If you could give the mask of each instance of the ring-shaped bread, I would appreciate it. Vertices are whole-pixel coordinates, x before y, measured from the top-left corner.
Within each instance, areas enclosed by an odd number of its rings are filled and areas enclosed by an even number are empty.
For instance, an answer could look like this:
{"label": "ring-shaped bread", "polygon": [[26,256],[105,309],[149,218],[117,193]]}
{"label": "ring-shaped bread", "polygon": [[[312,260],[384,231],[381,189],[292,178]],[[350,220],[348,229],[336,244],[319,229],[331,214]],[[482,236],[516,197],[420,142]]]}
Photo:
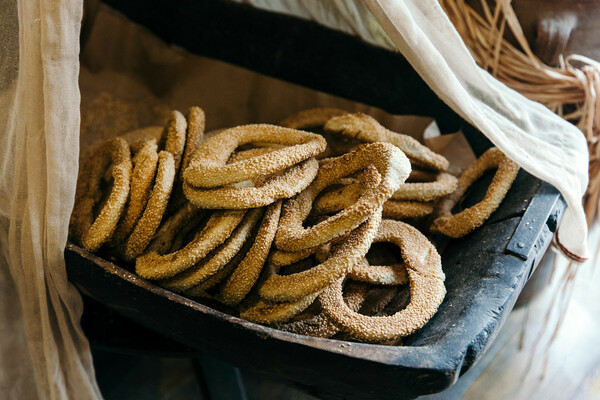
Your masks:
{"label": "ring-shaped bread", "polygon": [[229,210],[227,211],[217,211],[213,213],[200,233],[189,243],[185,247],[178,251],[164,255],[161,255],[154,251],[147,252],[136,259],[136,273],[143,278],[155,280],[169,278],[191,267],[205,257],[214,249],[225,241],[242,221],[246,212],[245,210]]}
{"label": "ring-shaped bread", "polygon": [[193,155],[204,139],[205,123],[205,113],[200,107],[194,106],[189,108],[186,116],[187,124],[186,140],[180,168],[179,171],[179,179],[183,181],[183,174],[188,165]]}
{"label": "ring-shaped bread", "polygon": [[353,280],[377,285],[394,286],[404,284],[408,282],[408,276],[406,268],[403,264],[383,265],[371,265],[365,257],[352,267],[347,276],[348,278]]}
{"label": "ring-shaped bread", "polygon": [[[380,210],[384,203],[398,188],[410,174],[410,163],[404,154],[396,147],[387,143],[373,143],[359,146],[355,151],[333,159],[321,166],[315,179],[304,191],[284,204],[280,225],[276,236],[275,243],[278,249],[288,251],[296,251],[316,247],[329,242],[349,232],[370,217],[376,210]],[[373,164],[379,174],[381,181],[374,189],[365,191],[355,203],[340,212],[313,226],[306,228],[302,225],[310,213],[313,202],[322,190],[338,181],[342,178],[364,169]]]}
{"label": "ring-shaped bread", "polygon": [[318,171],[318,161],[312,157],[291,167],[280,175],[269,177],[256,187],[225,187],[209,189],[197,188],[189,185],[186,180],[183,184],[184,194],[191,203],[201,208],[214,209],[246,209],[267,206],[281,199],[290,198],[303,190],[312,182]]}
{"label": "ring-shaped bread", "polygon": [[[208,294],[207,291],[213,288],[230,276],[231,274],[240,263],[247,253],[250,247],[250,242],[246,242],[240,251],[222,268],[218,272],[199,284],[183,292],[184,296],[199,297],[203,297]],[[211,298],[219,301],[221,300],[211,295]]]}
{"label": "ring-shaped bread", "polygon": [[333,245],[327,259],[318,265],[304,271],[287,275],[278,275],[274,274],[268,277],[259,287],[259,295],[264,299],[277,302],[286,301],[294,301],[324,289],[341,277],[345,276],[352,266],[365,256],[377,232],[381,218],[381,207],[368,217],[366,221],[350,232],[347,238]]}
{"label": "ring-shaped bread", "polygon": [[290,252],[279,250],[274,248],[269,255],[268,259],[270,264],[274,266],[281,267],[290,265],[306,258],[310,256],[316,252],[319,248],[311,248],[298,251],[294,252]]}
{"label": "ring-shaped bread", "polygon": [[123,215],[110,242],[115,246],[119,246],[124,242],[134,229],[137,222],[141,217],[143,213],[151,193],[158,165],[158,155],[156,139],[148,139],[143,143],[138,151],[134,154],[132,175],[130,189],[130,195]]}
{"label": "ring-shaped bread", "polygon": [[282,200],[268,207],[264,215],[252,246],[237,268],[234,270],[220,290],[220,296],[225,304],[233,306],[239,303],[245,298],[257,281],[264,266],[278,227],[282,203]]}
{"label": "ring-shaped bread", "polygon": [[192,267],[168,279],[159,282],[160,285],[172,291],[181,292],[198,285],[224,268],[242,248],[244,244],[250,237],[253,232],[255,226],[258,222],[262,213],[262,209],[252,209],[247,212],[242,222],[236,228],[225,242],[206,257],[197,263]]}
{"label": "ring-shaped bread", "polygon": [[[368,179],[366,175],[361,175],[355,178],[339,180],[347,185],[329,192],[320,194],[314,202],[311,214],[317,216],[325,214],[334,213],[344,209],[355,203],[360,196],[361,192],[368,188],[371,183],[375,182]],[[431,202],[401,201],[388,200],[384,203],[383,210],[383,218],[402,220],[410,218],[420,218],[433,213],[434,207]]]}
{"label": "ring-shaped bread", "polygon": [[441,259],[436,249],[423,234],[413,227],[400,221],[385,220],[381,222],[389,236],[387,239],[400,247],[402,255],[410,279],[410,302],[406,308],[390,316],[367,316],[351,310],[344,302],[342,293],[343,277],[324,290],[319,297],[323,310],[340,329],[358,340],[370,342],[379,342],[409,335],[424,325],[434,315],[445,296],[444,275],[441,266]]}
{"label": "ring-shaped bread", "polygon": [[272,324],[286,321],[290,319],[303,311],[315,301],[319,294],[319,292],[315,293],[312,293],[297,300],[279,303],[273,303],[268,301],[260,300],[248,308],[240,312],[240,317],[252,322],[264,324]]}
{"label": "ring-shaped bread", "polygon": [[413,201],[399,201],[389,200],[384,203],[383,210],[383,218],[389,219],[402,220],[412,218],[419,218],[424,217],[433,213],[434,207],[432,203],[425,203]]}
{"label": "ring-shaped bread", "polygon": [[[111,238],[124,211],[130,190],[132,170],[132,163],[129,145],[124,139],[117,137],[105,143],[90,157],[81,170],[78,180],[75,204],[71,219],[72,229],[76,240],[81,244],[83,248],[91,252],[96,251]],[[102,196],[101,182],[107,170],[111,165],[113,181],[111,192],[105,204],[95,219],[93,211]]]}
{"label": "ring-shaped bread", "polygon": [[[493,147],[489,149],[464,171],[459,178],[456,191],[451,195],[441,200],[437,207],[436,212],[437,217],[430,227],[430,231],[443,234],[453,238],[461,237],[471,232],[482,225],[499,206],[506,195],[518,173],[519,166],[508,158],[497,148]],[[482,200],[478,203],[452,216],[452,209],[463,196],[469,187],[483,175],[486,170],[497,168],[496,173]]]}
{"label": "ring-shaped bread", "polygon": [[188,123],[184,115],[176,110],[171,112],[171,114],[165,125],[159,144],[159,150],[164,150],[172,154],[174,159],[176,173],[178,174],[185,148]]}
{"label": "ring-shaped bread", "polygon": [[163,218],[173,187],[175,180],[176,173],[174,159],[172,154],[166,151],[161,151],[159,155],[158,168],[153,188],[140,219],[138,220],[125,245],[125,259],[132,260],[144,251],[153,238]]}
{"label": "ring-shaped bread", "polygon": [[348,112],[337,108],[321,107],[319,108],[314,108],[301,111],[292,115],[280,122],[281,126],[294,129],[299,129],[304,130],[314,128],[321,128],[326,124],[328,120],[334,117],[348,114]]}
{"label": "ring-shaped bread", "polygon": [[445,172],[439,172],[433,182],[412,182],[404,183],[392,196],[392,200],[416,200],[422,202],[428,202],[450,194],[456,190],[457,184],[457,178],[450,174]]}
{"label": "ring-shaped bread", "polygon": [[[204,141],[195,152],[184,174],[185,181],[189,186],[197,188],[213,188],[259,178],[266,175],[276,174],[321,153],[326,147],[326,141],[322,136],[308,132],[265,124],[257,124],[240,126],[228,129]],[[242,145],[257,142],[264,142],[285,145],[283,148],[251,158],[231,163],[227,163],[235,149]]]}
{"label": "ring-shaped bread", "polygon": [[316,198],[312,206],[311,215],[321,215],[334,213],[349,207],[356,202],[365,191],[374,190],[381,182],[381,176],[377,170],[373,165],[369,165],[363,170],[357,173],[354,178],[344,178],[338,181],[339,184],[346,185],[339,188],[322,193]]}
{"label": "ring-shaped bread", "polygon": [[148,252],[155,252],[159,254],[164,254],[169,252],[178,234],[185,230],[189,233],[189,226],[195,227],[205,216],[205,211],[198,208],[189,203],[186,203],[178,209],[165,220],[163,221],[146,250]]}
{"label": "ring-shaped bread", "polygon": [[[323,312],[320,312],[315,315],[309,315],[299,320],[294,320],[287,322],[278,324],[274,327],[281,330],[293,333],[315,337],[329,338],[336,334],[339,330]],[[369,291],[368,286],[362,283],[357,282],[347,281],[344,290],[344,300],[350,309],[357,312],[361,307],[365,300]],[[301,317],[301,314],[296,317]]]}
{"label": "ring-shaped bread", "polygon": [[406,154],[414,164],[440,171],[444,171],[448,168],[449,164],[448,160],[441,155],[434,152],[410,136],[394,132],[385,128],[376,120],[368,115],[361,113],[354,113],[331,118],[326,124],[324,128],[326,132],[339,133],[362,141],[371,143],[378,142],[385,142],[390,143],[396,146]]}

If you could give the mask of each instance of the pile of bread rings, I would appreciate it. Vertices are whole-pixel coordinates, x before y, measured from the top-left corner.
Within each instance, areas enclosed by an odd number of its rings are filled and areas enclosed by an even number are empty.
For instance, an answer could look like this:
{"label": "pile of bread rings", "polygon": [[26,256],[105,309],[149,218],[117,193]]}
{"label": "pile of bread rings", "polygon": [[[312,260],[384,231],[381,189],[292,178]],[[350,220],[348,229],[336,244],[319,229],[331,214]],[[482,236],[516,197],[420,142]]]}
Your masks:
{"label": "pile of bread rings", "polygon": [[[204,111],[192,106],[185,115],[174,110],[162,131],[144,130],[105,142],[82,163],[70,229],[70,239],[92,253],[99,250],[126,263],[135,263],[135,273],[167,289],[194,298],[216,300],[244,319],[298,334],[379,343],[397,343],[423,326],[436,312],[446,293],[440,255],[426,235],[441,234],[457,239],[479,227],[499,206],[516,176],[519,167],[494,147],[486,152],[457,178],[445,172],[449,161],[411,137],[388,130],[368,115],[327,108],[308,109],[285,119],[280,125],[256,124],[233,127],[204,138]],[[468,188],[489,169],[498,169],[482,202],[452,215],[452,210]]]}

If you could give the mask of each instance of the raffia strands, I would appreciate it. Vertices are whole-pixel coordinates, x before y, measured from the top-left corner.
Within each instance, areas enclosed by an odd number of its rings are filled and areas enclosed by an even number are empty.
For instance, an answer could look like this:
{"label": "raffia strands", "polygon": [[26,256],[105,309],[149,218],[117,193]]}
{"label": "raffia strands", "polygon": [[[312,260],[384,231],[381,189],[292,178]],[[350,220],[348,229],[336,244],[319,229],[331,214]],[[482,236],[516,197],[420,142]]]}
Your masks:
{"label": "raffia strands", "polygon": [[[478,64],[504,83],[529,98],[545,105],[550,109],[576,125],[586,136],[590,155],[589,174],[590,181],[584,200],[584,205],[589,226],[598,213],[600,194],[600,96],[600,63],[583,56],[571,55],[560,59],[560,67],[551,67],[544,64],[531,50],[509,0],[495,0],[493,10],[486,0],[481,0],[483,13],[479,14],[462,0],[439,0]],[[504,34],[508,28],[512,32],[518,43],[520,48],[514,46],[504,39]]]}

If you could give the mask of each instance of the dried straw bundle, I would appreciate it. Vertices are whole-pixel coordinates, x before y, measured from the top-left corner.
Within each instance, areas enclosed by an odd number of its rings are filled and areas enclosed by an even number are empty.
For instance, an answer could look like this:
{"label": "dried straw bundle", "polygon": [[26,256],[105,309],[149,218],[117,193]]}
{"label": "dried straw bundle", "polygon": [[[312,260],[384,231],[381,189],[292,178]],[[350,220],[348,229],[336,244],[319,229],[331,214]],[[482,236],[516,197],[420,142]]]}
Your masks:
{"label": "dried straw bundle", "polygon": [[[600,96],[600,63],[583,56],[571,55],[560,59],[560,67],[549,67],[533,54],[509,0],[495,0],[495,6],[492,11],[486,0],[481,0],[484,15],[479,14],[462,0],[439,0],[478,64],[507,85],[533,100],[538,101],[577,126],[586,136],[590,155],[589,172],[590,183],[583,201],[589,226],[598,213],[600,194]],[[521,49],[510,44],[503,36],[508,24]]]}

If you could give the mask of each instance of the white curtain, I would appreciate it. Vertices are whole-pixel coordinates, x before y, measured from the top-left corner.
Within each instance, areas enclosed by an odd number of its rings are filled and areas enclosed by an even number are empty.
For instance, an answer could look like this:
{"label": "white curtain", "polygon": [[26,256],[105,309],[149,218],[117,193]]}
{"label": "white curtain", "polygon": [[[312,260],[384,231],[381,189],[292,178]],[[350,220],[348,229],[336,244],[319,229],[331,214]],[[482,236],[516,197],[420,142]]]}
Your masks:
{"label": "white curtain", "polygon": [[457,32],[437,1],[427,0],[363,0],[397,48],[441,99],[482,132],[499,148],[528,172],[553,185],[564,195],[568,206],[556,237],[560,249],[569,257],[576,261],[583,261],[588,258],[587,241],[587,227],[582,201],[588,182],[588,153],[586,141],[581,131],[540,104],[527,99],[498,81],[477,65]]}
{"label": "white curtain", "polygon": [[82,16],[82,2],[75,0],[0,0],[0,305],[0,397],[11,399],[95,399],[101,397],[95,382],[89,346],[79,326],[82,304],[79,293],[67,282],[63,254],[67,238],[68,221],[73,204],[78,165],[79,145],[79,35]]}

